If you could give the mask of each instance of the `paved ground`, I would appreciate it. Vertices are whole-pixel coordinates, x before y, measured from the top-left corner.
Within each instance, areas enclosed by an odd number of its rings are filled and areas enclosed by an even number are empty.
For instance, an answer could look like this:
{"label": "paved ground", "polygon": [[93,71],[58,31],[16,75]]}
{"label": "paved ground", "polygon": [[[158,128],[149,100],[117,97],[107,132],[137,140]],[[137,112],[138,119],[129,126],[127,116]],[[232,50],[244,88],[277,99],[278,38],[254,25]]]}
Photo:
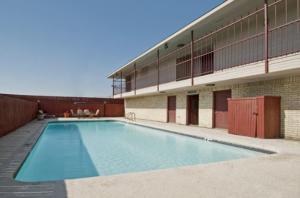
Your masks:
{"label": "paved ground", "polygon": [[186,197],[268,197],[300,198],[300,142],[296,141],[282,140],[263,140],[245,137],[230,135],[223,130],[209,129],[179,125],[145,121],[138,121],[135,123],[144,125],[151,126],[176,132],[230,143],[244,145],[255,148],[275,151],[277,154],[209,164],[138,173],[134,173],[111,176],[69,180],[58,182],[34,183],[23,183],[14,181],[13,176],[24,159],[46,124],[46,122],[34,121],[4,137],[0,138],[0,197],[74,197],[78,198],[99,197],[123,197],[127,198],[142,197],[165,197],[179,198]]}

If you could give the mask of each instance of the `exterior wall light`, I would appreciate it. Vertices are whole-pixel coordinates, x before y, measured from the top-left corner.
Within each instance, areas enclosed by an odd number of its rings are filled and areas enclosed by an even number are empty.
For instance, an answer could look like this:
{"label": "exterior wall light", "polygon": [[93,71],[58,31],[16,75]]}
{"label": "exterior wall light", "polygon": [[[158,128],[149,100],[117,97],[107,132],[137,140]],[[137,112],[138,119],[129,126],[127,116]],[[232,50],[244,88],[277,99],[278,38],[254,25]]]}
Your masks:
{"label": "exterior wall light", "polygon": [[164,46],[165,49],[168,49],[169,45],[168,47],[168,43],[165,43]]}
{"label": "exterior wall light", "polygon": [[182,43],[181,43],[176,46],[179,48],[184,47],[186,45]]}
{"label": "exterior wall light", "polygon": [[197,94],[197,91],[195,90],[191,90],[193,91],[188,91],[187,94],[189,95],[193,95]]}
{"label": "exterior wall light", "polygon": [[212,83],[213,84],[207,84],[204,86],[210,87],[214,87],[216,85]]}

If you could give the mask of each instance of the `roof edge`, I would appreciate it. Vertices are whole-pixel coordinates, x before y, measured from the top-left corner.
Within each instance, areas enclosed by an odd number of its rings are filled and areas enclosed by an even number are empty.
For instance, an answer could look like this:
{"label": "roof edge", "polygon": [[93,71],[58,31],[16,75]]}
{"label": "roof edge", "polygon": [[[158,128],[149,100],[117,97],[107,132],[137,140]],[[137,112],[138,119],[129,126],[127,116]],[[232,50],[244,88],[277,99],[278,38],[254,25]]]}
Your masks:
{"label": "roof edge", "polygon": [[236,0],[226,0],[215,7],[209,11],[199,17],[185,26],[169,36],[165,39],[156,44],[155,45],[144,52],[142,53],[138,56],[122,66],[117,69],[107,76],[107,78],[112,78],[114,75],[122,70],[132,64],[136,61],[144,56],[160,47],[160,46],[174,38],[190,28],[191,28],[198,23],[209,17],[211,15],[216,12],[235,1]]}

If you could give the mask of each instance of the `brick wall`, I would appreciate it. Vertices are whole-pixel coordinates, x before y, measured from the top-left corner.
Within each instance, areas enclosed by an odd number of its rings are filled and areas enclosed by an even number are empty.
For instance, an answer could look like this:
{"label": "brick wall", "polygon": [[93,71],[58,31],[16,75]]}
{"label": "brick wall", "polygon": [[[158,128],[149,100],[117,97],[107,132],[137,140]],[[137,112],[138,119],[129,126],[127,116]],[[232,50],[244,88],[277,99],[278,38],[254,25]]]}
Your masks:
{"label": "brick wall", "polygon": [[165,122],[167,121],[167,110],[166,112],[167,106],[167,95],[155,95],[157,96],[144,97],[140,97],[136,98],[128,99],[125,100],[125,113],[132,112],[136,113],[136,118],[139,119],[143,119],[156,121]]}
{"label": "brick wall", "polygon": [[186,124],[186,111],[187,101],[186,94],[184,93],[177,93],[175,94],[176,96],[176,123],[181,124]]}
{"label": "brick wall", "polygon": [[237,84],[229,86],[219,86],[212,88],[206,88],[199,91],[199,125],[205,127],[212,127],[213,95],[213,91],[231,89],[233,98],[250,97],[265,95],[276,96],[281,96],[281,137],[287,138],[300,139],[300,76],[293,76],[289,77],[274,80],[260,81],[251,83]]}
{"label": "brick wall", "polygon": [[213,112],[213,93],[210,89],[208,90],[204,90],[199,92],[199,126],[203,127],[212,128],[213,126],[213,122],[212,118]]}
{"label": "brick wall", "polygon": [[142,119],[163,122],[167,122],[167,97],[170,96],[176,96],[176,123],[181,124],[185,124],[186,122],[186,94],[184,93],[176,93],[167,95],[166,94],[160,95],[156,95],[149,97],[140,97],[128,99],[125,100],[125,113],[132,112],[136,113],[136,118],[138,119]]}
{"label": "brick wall", "polygon": [[269,81],[264,81],[253,83],[244,84],[233,87],[233,97],[249,97],[261,95],[266,95],[281,96],[281,136],[287,138],[291,138],[300,139],[300,76],[294,76],[292,77],[286,78]]}
{"label": "brick wall", "polygon": [[[199,126],[211,128],[213,124],[213,91],[232,89],[232,98],[249,97],[265,95],[277,96],[281,96],[281,137],[296,139],[300,139],[300,76],[291,76],[273,80],[261,81],[250,83],[238,84],[203,88],[198,90],[199,96]],[[167,104],[167,95],[176,95],[177,101],[176,122],[179,124],[186,124],[186,92],[180,92],[178,93],[168,94],[134,98],[130,99],[126,99],[126,112],[135,112],[137,118],[157,121],[166,122]]]}

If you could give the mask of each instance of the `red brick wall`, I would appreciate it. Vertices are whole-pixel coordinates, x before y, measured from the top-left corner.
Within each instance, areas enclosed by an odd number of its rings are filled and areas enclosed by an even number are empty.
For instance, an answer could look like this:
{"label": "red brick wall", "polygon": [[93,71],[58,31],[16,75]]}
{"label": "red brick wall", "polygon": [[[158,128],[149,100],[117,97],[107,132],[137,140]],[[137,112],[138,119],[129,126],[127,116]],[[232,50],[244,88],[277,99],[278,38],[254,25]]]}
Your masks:
{"label": "red brick wall", "polygon": [[37,111],[37,103],[25,100],[0,95],[0,137],[18,128],[23,125],[32,120],[36,117]]}

